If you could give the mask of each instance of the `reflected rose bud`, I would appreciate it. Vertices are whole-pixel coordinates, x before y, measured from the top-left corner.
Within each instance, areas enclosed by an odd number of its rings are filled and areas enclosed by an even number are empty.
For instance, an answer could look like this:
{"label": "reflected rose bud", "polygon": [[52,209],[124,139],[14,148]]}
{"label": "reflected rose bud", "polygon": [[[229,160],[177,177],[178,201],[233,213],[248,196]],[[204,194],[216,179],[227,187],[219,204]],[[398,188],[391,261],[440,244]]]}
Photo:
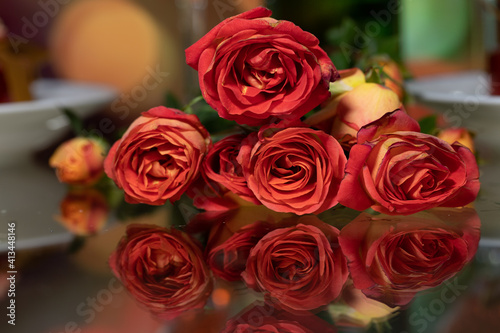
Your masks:
{"label": "reflected rose bud", "polygon": [[342,327],[367,327],[373,323],[383,323],[396,314],[400,307],[390,307],[383,303],[365,296],[362,291],[354,287],[351,280],[349,280],[344,288],[340,297],[340,300],[330,305],[328,309],[337,326]]}
{"label": "reflected rose bud", "polygon": [[103,194],[97,190],[92,188],[80,188],[70,190],[60,204],[60,210],[61,214],[55,218],[73,234],[81,236],[91,235],[100,231],[107,222],[109,214],[109,207]]}
{"label": "reflected rose bud", "polygon": [[199,245],[187,234],[176,229],[168,229],[150,225],[130,225],[127,229],[127,234],[120,242],[110,258],[109,263],[114,273],[134,298],[159,318],[169,320],[178,316],[187,311],[203,308],[213,288],[213,281],[209,270],[203,260],[203,256]]}
{"label": "reflected rose bud", "polygon": [[56,173],[59,181],[73,185],[89,185],[98,181],[103,174],[103,165],[106,153],[106,149],[103,143],[95,139],[80,137],[76,137],[61,144],[52,155],[49,161],[51,167],[56,168]]}
{"label": "reflected rose bud", "polygon": [[317,113],[306,119],[306,123],[313,127],[321,129],[335,137],[341,143],[343,147],[347,149],[356,143],[356,136],[361,127],[378,119],[388,112],[393,111],[401,106],[400,100],[396,93],[384,86],[373,83],[367,83],[358,79],[362,72],[358,69],[349,69],[351,70],[341,71],[341,81],[335,84],[340,87],[344,83],[346,91],[333,98],[329,104]]}
{"label": "reflected rose bud", "polygon": [[289,222],[293,222],[292,226],[277,229],[268,233],[253,247],[247,261],[246,270],[241,274],[247,286],[255,290],[264,292],[286,309],[301,311],[317,309],[328,304],[337,298],[343,287],[348,275],[346,260],[338,244],[338,229],[323,222],[313,215],[308,215],[299,218],[295,217],[288,221],[281,221],[285,225]]}
{"label": "reflected rose bud", "polygon": [[318,332],[327,333],[334,333],[337,331],[334,327],[318,317],[309,313],[305,313],[301,315],[293,314],[287,312],[282,309],[277,309],[271,304],[259,302],[255,302],[244,310],[238,315],[227,322],[226,326],[220,333],[247,332],[268,332],[291,333],[314,333]]}
{"label": "reflected rose bud", "polygon": [[363,213],[341,230],[339,238],[340,245],[349,263],[349,269],[355,287],[361,290],[366,296],[383,302],[391,306],[408,304],[417,292],[439,285],[459,272],[474,256],[477,250],[480,236],[480,220],[475,210],[469,208],[455,209],[438,208],[408,216],[372,215]]}
{"label": "reflected rose bud", "polygon": [[461,127],[457,128],[448,128],[440,131],[437,136],[441,139],[449,143],[449,144],[453,144],[457,142],[470,149],[473,153],[475,152],[474,145],[473,137],[469,131],[466,128]]}

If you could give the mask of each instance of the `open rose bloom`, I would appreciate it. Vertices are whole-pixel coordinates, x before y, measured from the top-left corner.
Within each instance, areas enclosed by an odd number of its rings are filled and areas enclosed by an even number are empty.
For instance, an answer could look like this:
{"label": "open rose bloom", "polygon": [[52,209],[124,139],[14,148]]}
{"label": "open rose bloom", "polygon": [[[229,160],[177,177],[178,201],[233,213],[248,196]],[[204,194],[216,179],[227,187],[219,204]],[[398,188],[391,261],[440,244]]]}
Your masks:
{"label": "open rose bloom", "polygon": [[313,35],[302,30],[291,22],[270,18],[271,11],[260,7],[225,20],[219,24],[197,42],[186,50],[186,63],[198,71],[200,88],[204,98],[223,118],[234,120],[240,124],[261,125],[276,119],[298,119],[330,97],[329,83],[338,77],[337,71],[325,52],[320,48],[318,39]]}

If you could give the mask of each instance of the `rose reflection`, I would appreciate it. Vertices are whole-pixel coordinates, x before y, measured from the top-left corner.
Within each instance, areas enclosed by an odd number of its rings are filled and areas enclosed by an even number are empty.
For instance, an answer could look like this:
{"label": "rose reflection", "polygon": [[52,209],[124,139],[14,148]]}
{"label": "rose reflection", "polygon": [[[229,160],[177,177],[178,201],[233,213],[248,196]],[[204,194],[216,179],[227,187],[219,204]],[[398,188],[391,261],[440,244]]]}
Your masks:
{"label": "rose reflection", "polygon": [[[473,257],[477,249],[480,233],[480,221],[475,211],[469,208],[455,209],[439,208],[407,216],[389,216],[363,212],[339,231],[334,225],[344,226],[343,210],[331,210],[327,224],[314,215],[297,216],[277,213],[260,206],[219,213],[200,214],[185,228],[188,233],[201,235],[207,241],[203,252],[193,245],[192,237],[176,229],[151,228],[141,229],[130,227],[128,234],[110,260],[113,269],[136,299],[156,314],[167,320],[194,308],[227,309],[235,307],[232,295],[225,295],[224,306],[218,305],[208,295],[212,289],[211,274],[227,281],[243,281],[248,288],[260,292],[252,295],[265,299],[273,313],[262,313],[248,322],[251,315],[248,311],[229,321],[224,332],[244,331],[310,332],[312,327],[302,324],[302,314],[318,320],[313,314],[326,309],[339,326],[367,326],[374,322],[382,322],[396,314],[399,306],[407,304],[419,292],[439,285],[459,272]],[[155,273],[158,269],[171,265],[175,268],[160,276]],[[181,261],[195,270],[187,276],[179,264]],[[293,313],[294,324],[287,323],[283,314],[287,311]]]}
{"label": "rose reflection", "polygon": [[404,217],[398,216],[374,215],[363,213],[342,229],[339,239],[341,247],[349,262],[349,268],[355,287],[361,290],[367,296],[381,301],[389,305],[404,305],[410,302],[417,292],[437,286],[457,273],[471,260],[477,251],[480,235],[480,220],[475,210],[467,208],[459,209],[449,209],[439,208]]}
{"label": "rose reflection", "polygon": [[329,333],[333,333],[337,331],[329,324],[313,314],[308,314],[298,315],[287,312],[282,309],[278,309],[267,303],[255,302],[236,316],[230,319],[221,333],[244,332],[270,332],[293,333],[312,333],[316,332]]}
{"label": "rose reflection", "polygon": [[60,204],[60,209],[61,215],[55,217],[67,230],[76,235],[81,236],[86,236],[94,234],[100,231],[107,222],[109,214],[109,207],[104,195],[96,189],[92,188],[76,188],[68,191],[68,192]]}

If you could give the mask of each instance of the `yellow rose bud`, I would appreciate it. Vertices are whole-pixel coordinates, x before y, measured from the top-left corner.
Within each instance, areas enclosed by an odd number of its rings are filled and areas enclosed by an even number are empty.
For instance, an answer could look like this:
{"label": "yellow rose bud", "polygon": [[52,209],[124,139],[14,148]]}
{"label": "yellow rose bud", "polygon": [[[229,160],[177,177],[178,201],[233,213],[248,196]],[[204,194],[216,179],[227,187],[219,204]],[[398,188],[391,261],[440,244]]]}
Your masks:
{"label": "yellow rose bud", "polygon": [[56,173],[59,181],[73,185],[88,185],[97,182],[103,173],[103,165],[106,153],[104,145],[95,139],[77,137],[65,142],[58,147],[51,157],[49,161],[50,166],[56,169]]}
{"label": "yellow rose bud", "polygon": [[443,140],[451,144],[458,142],[464,146],[469,148],[474,154],[475,150],[473,138],[470,132],[465,128],[460,127],[458,128],[448,128],[443,130],[439,132],[438,137]]}

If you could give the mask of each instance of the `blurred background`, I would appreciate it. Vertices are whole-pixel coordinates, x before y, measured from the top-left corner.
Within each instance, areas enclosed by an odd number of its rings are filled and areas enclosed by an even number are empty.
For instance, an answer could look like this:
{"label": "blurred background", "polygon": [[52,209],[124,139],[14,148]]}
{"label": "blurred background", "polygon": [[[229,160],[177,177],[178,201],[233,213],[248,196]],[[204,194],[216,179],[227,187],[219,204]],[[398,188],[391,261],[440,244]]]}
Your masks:
{"label": "blurred background", "polygon": [[[184,50],[211,28],[224,19],[260,5],[272,8],[275,18],[289,20],[317,36],[339,69],[358,65],[365,54],[386,54],[407,68],[406,76],[419,76],[471,69],[487,69],[487,58],[497,48],[494,1],[486,0],[389,0],[360,0],[338,1],[318,0],[313,3],[296,0],[282,1],[274,0],[89,0],[0,0],[0,17],[4,23],[4,51],[8,47],[24,64],[19,65],[17,79],[9,79],[9,73],[15,62],[3,55],[0,62],[0,85],[4,101],[17,99],[19,86],[37,77],[56,77],[70,80],[105,84],[118,89],[117,98],[104,110],[117,122],[129,123],[142,111],[164,102],[167,93],[172,93],[184,103],[199,93],[195,71],[185,65]],[[21,99],[30,98],[27,92]]]}

